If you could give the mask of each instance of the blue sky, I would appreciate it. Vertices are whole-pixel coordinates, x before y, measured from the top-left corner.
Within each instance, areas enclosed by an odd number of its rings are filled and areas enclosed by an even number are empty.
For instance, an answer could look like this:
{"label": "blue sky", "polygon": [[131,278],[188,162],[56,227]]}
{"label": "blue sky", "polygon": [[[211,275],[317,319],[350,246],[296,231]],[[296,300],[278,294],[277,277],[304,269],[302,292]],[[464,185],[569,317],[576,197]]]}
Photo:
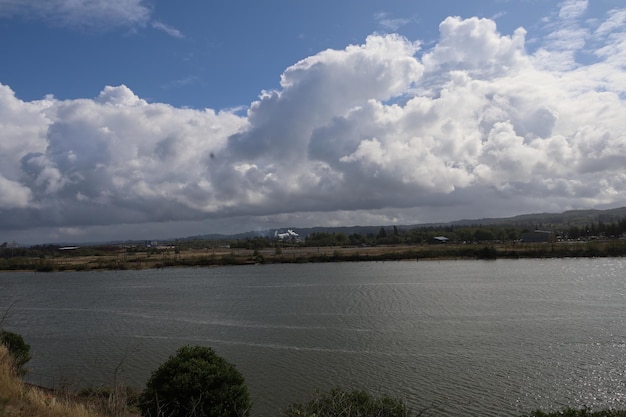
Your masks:
{"label": "blue sky", "polygon": [[[360,44],[372,33],[398,33],[412,40],[419,40],[427,44],[437,42],[439,24],[448,16],[493,18],[501,33],[510,34],[519,26],[535,30],[534,37],[544,34],[541,20],[556,13],[558,2],[541,0],[513,1],[496,0],[475,2],[461,0],[429,2],[398,0],[381,2],[356,0],[311,2],[296,0],[261,2],[241,1],[221,2],[197,0],[173,1],[116,1],[121,9],[117,15],[84,11],[71,16],[63,15],[59,9],[37,12],[37,1],[30,1],[32,6],[11,11],[12,1],[0,1],[0,12],[4,7],[4,18],[0,20],[0,53],[5,57],[1,71],[2,82],[15,90],[17,96],[25,100],[37,100],[49,93],[60,99],[92,98],[106,85],[126,85],[145,100],[180,106],[220,109],[248,105],[265,89],[278,88],[280,74],[293,63],[326,49],[342,49],[351,44]],[[617,7],[618,1],[598,0],[589,5],[589,16],[602,16],[611,5]]]}
{"label": "blue sky", "polygon": [[514,0],[417,2],[413,1],[315,1],[228,2],[143,0],[0,0],[0,209],[0,240],[32,243],[110,239],[158,239],[192,234],[320,225],[410,224],[583,208],[625,206],[626,176],[626,9],[619,0]]}

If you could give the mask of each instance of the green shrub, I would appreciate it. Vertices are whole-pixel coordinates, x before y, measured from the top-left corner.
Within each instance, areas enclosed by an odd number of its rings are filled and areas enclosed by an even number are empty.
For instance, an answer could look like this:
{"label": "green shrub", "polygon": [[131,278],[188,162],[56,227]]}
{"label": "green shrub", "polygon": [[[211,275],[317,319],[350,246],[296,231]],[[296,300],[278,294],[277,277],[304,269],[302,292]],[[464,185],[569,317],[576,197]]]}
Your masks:
{"label": "green shrub", "polygon": [[3,330],[0,330],[0,343],[6,346],[9,352],[13,357],[15,366],[18,373],[22,375],[26,373],[24,366],[31,358],[30,351],[30,346],[26,343],[21,335],[11,332]]}
{"label": "green shrub", "polygon": [[626,417],[626,410],[615,410],[607,409],[593,412],[587,408],[577,409],[567,408],[560,411],[551,412],[547,413],[539,410],[535,411],[527,416],[521,416],[524,417]]}
{"label": "green shrub", "polygon": [[314,398],[308,402],[303,404],[297,403],[291,404],[283,414],[283,417],[360,417],[407,417],[411,414],[409,408],[400,400],[386,396],[380,397],[374,397],[363,391],[356,390],[352,391],[347,391],[337,388],[326,392],[318,392]]}
{"label": "green shrub", "polygon": [[218,417],[240,417],[249,415],[251,404],[246,384],[243,377],[234,366],[219,356],[210,348],[199,346],[186,346],[181,348],[152,374],[140,399],[139,404],[143,416],[150,417],[201,417],[205,416]]}

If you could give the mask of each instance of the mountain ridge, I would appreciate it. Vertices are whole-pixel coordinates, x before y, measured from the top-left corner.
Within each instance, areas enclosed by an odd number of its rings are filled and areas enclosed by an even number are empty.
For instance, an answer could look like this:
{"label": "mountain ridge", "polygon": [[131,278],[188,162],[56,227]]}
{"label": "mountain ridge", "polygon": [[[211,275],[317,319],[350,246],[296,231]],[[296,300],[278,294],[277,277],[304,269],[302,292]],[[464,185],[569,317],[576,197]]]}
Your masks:
{"label": "mountain ridge", "polygon": [[131,244],[153,241],[164,242],[170,242],[190,240],[212,240],[225,242],[240,239],[249,239],[257,237],[273,237],[275,232],[285,231],[289,229],[296,231],[302,239],[311,234],[323,232],[329,233],[360,234],[378,234],[382,227],[388,232],[395,226],[399,231],[404,231],[419,228],[428,228],[498,226],[524,227],[529,229],[544,228],[548,229],[590,225],[592,223],[616,223],[626,218],[626,207],[609,209],[590,209],[570,210],[559,213],[535,213],[518,215],[510,217],[498,218],[465,219],[446,222],[405,225],[347,226],[329,226],[299,227],[293,225],[275,229],[256,230],[232,234],[208,233],[184,237],[157,239],[139,239],[117,240],[105,242],[65,242],[56,244],[66,246],[85,246]]}
{"label": "mountain ridge", "polygon": [[273,236],[275,231],[291,229],[296,231],[302,238],[311,234],[320,232],[349,234],[356,233],[361,234],[378,233],[381,227],[387,229],[396,227],[400,230],[406,230],[420,228],[458,226],[504,226],[509,225],[518,227],[539,228],[582,226],[600,222],[607,223],[614,223],[626,218],[626,207],[609,209],[590,209],[570,210],[559,213],[531,213],[502,218],[465,219],[447,222],[406,225],[348,226],[318,226],[301,228],[296,226],[290,226],[278,229],[271,229],[252,231],[228,235],[224,234],[207,234],[192,236],[182,239],[196,239],[217,240],[242,239]]}

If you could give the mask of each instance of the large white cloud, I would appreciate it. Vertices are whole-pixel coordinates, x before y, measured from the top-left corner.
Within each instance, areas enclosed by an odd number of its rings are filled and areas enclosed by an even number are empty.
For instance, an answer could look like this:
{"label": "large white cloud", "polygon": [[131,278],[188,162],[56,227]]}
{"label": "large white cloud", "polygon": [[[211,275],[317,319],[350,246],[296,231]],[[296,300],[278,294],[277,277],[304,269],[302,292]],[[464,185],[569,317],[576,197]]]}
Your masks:
{"label": "large white cloud", "polygon": [[499,35],[496,30],[496,24],[492,20],[473,18],[463,20],[458,17],[449,17],[440,24],[440,41],[430,52],[424,55],[423,59],[428,68],[433,71],[466,71],[477,77],[491,77],[503,75],[512,70],[519,68],[523,61],[524,46],[526,31],[519,27],[511,37]]}
{"label": "large white cloud", "polygon": [[[95,99],[20,101],[7,86],[0,86],[0,146],[3,159],[0,168],[0,228],[61,227],[228,218],[254,218],[267,225],[269,217],[312,224],[311,218],[348,222],[437,220],[436,215],[461,218],[626,204],[626,41],[623,25],[625,10],[614,10],[606,20],[583,24],[586,1],[566,1],[552,26],[554,34],[544,46],[529,54],[525,42],[527,32],[520,28],[510,35],[499,34],[493,20],[451,17],[441,22],[439,42],[423,52],[418,43],[396,35],[372,35],[361,45],[352,45],[342,50],[326,50],[295,64],[282,73],[280,90],[264,92],[243,117],[227,111],[180,109],[144,101],[125,86],[107,87]],[[560,42],[564,28],[582,34],[575,42]],[[581,47],[596,58],[591,62],[574,62]]]}
{"label": "large white cloud", "polygon": [[[179,219],[194,215],[198,201],[202,201],[201,210],[207,209],[205,202],[214,200],[209,172],[212,154],[224,147],[228,136],[236,132],[244,124],[241,118],[229,113],[216,113],[210,110],[177,109],[164,104],[150,104],[138,98],[126,86],[106,87],[97,98],[65,101],[47,100],[45,105],[38,104],[44,115],[36,115],[48,122],[37,130],[39,141],[31,138],[32,145],[25,150],[19,137],[9,133],[3,136],[2,144],[14,144],[12,158],[20,163],[19,182],[30,194],[30,205],[21,217],[13,211],[10,223],[2,226],[24,227],[29,223],[33,225],[109,224],[119,222],[137,222]],[[2,165],[0,173],[9,180],[16,180],[16,168]],[[24,107],[30,104],[18,102],[13,96],[12,101]],[[13,130],[19,132],[25,126],[15,126]],[[3,205],[3,209],[11,210],[11,206]]]}

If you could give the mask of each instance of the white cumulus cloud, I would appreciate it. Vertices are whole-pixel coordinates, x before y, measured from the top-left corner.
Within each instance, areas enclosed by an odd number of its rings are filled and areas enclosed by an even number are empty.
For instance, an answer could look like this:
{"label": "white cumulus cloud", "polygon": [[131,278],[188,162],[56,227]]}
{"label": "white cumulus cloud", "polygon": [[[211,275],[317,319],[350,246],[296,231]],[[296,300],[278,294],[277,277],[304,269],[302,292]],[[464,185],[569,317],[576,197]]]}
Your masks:
{"label": "white cumulus cloud", "polygon": [[[437,220],[437,216],[462,218],[626,204],[626,99],[624,30],[618,24],[621,9],[585,32],[585,47],[595,55],[594,62],[573,62],[576,54],[567,54],[567,65],[546,65],[545,58],[581,45],[553,46],[528,53],[524,28],[502,35],[491,19],[449,17],[440,24],[440,40],[431,49],[420,51],[420,43],[395,35],[370,35],[362,45],[351,45],[341,50],[325,50],[294,64],[282,73],[280,89],[263,92],[243,117],[229,111],[182,109],[159,103],[149,103],[125,86],[106,87],[94,99],[21,101],[8,86],[0,86],[0,150],[0,228],[69,227],[222,219],[250,225],[253,218],[266,225],[271,218],[312,223],[312,216],[321,223],[347,222]],[[560,20],[575,28],[584,17],[586,2],[563,2]],[[556,34],[564,26],[553,25]]]}

